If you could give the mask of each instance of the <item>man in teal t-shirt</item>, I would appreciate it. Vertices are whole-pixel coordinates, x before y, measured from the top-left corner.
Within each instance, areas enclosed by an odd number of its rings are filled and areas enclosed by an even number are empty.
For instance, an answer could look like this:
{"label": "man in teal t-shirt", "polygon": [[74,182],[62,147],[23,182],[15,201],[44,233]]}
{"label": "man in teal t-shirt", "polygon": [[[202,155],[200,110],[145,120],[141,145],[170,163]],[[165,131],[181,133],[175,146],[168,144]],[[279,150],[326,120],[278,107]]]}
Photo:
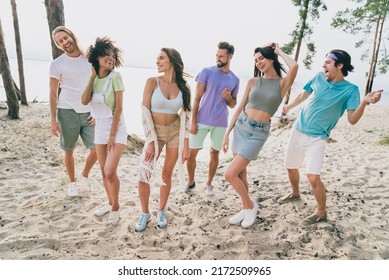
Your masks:
{"label": "man in teal t-shirt", "polygon": [[366,105],[370,103],[375,103],[379,101],[381,97],[382,90],[375,91],[368,94],[360,101],[360,94],[357,86],[343,79],[355,68],[351,65],[351,58],[349,54],[342,50],[332,50],[327,55],[323,65],[324,71],[319,73],[304,86],[304,92],[298,95],[294,101],[284,107],[283,111],[286,113],[291,109],[308,99],[307,103],[302,110],[292,130],[288,145],[284,163],[288,171],[289,180],[292,187],[292,193],[282,197],[277,201],[281,204],[298,200],[300,199],[299,188],[299,168],[306,157],[306,174],[317,202],[317,208],[315,213],[303,219],[303,223],[307,225],[313,224],[327,219],[326,206],[326,191],[323,183],[320,178],[320,172],[323,161],[325,147],[331,131],[335,126],[342,115],[347,109],[347,116],[350,124],[356,124],[362,116]]}

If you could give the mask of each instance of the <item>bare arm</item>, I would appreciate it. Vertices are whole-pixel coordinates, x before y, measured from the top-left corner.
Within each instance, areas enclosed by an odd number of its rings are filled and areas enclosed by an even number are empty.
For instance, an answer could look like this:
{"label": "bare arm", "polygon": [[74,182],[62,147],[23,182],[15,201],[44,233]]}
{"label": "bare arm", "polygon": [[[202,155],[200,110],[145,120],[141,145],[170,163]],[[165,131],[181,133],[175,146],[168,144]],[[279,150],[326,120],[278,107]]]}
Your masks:
{"label": "bare arm", "polygon": [[81,97],[81,102],[83,105],[87,105],[90,102],[93,89],[93,84],[96,76],[96,72],[93,66],[92,69],[92,74]]}
{"label": "bare arm", "polygon": [[245,91],[241,100],[237,108],[232,117],[229,125],[225,133],[222,144],[222,148],[225,153],[228,151],[229,145],[229,135],[234,127],[237,120],[240,114],[245,107],[248,101],[249,94],[257,78],[253,78],[248,81]]}
{"label": "bare arm", "polygon": [[50,100],[50,104],[51,124],[51,128],[52,132],[55,136],[59,136],[60,131],[60,127],[57,121],[57,114],[58,100],[59,80],[56,79],[51,77],[49,81]]}
{"label": "bare arm", "polygon": [[310,95],[311,94],[306,91],[300,93],[292,102],[287,105],[286,104],[283,108],[283,112],[285,113],[288,113],[291,109],[297,106],[307,99]]}
{"label": "bare arm", "polygon": [[288,71],[286,76],[282,79],[281,88],[282,97],[284,97],[287,92],[291,87],[296,77],[298,70],[298,66],[297,62],[288,55],[282,51],[279,47],[278,43],[274,43],[271,45],[275,48],[274,52],[282,58],[286,64],[288,68]]}
{"label": "bare arm", "polygon": [[119,123],[123,110],[123,91],[118,91],[116,92],[115,93],[115,109],[112,123],[110,131],[110,136],[108,142],[108,151],[114,150],[113,149],[117,133]]}
{"label": "bare arm", "polygon": [[192,113],[190,129],[190,133],[193,134],[197,134],[198,130],[197,125],[197,116],[200,105],[201,98],[203,97],[206,87],[206,85],[202,83],[197,83],[196,88],[196,92],[194,101],[192,107]]}
{"label": "bare arm", "polygon": [[360,104],[357,108],[357,109],[348,111],[348,119],[349,123],[353,125],[357,123],[361,118],[367,105],[370,103],[374,104],[378,102],[381,98],[381,93],[384,91],[382,90],[383,89],[368,93],[362,100]]}

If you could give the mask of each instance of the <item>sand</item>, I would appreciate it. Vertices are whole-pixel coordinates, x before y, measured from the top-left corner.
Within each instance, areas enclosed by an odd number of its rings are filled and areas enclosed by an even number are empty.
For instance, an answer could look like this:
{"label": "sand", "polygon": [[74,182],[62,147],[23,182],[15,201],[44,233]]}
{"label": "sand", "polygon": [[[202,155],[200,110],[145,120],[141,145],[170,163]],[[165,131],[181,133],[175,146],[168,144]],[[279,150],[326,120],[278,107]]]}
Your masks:
{"label": "sand", "polygon": [[[96,163],[90,174],[93,190],[82,188],[79,197],[67,198],[67,178],[63,165],[63,153],[59,147],[59,139],[51,135],[48,104],[32,103],[28,107],[22,106],[20,110],[21,120],[8,120],[5,110],[0,110],[0,259],[12,260],[85,259],[91,260],[112,259],[146,260],[167,259],[199,260],[212,259],[224,260],[245,259],[296,260],[349,259],[376,260],[389,259],[389,146],[376,144],[383,137],[389,135],[389,106],[368,106],[362,119],[357,125],[351,126],[344,116],[331,134],[332,141],[327,146],[322,173],[322,179],[327,189],[328,222],[310,226],[302,226],[301,219],[314,211],[316,204],[312,193],[305,177],[301,178],[302,201],[281,205],[276,203],[277,199],[291,190],[282,162],[291,128],[278,129],[272,132],[258,159],[250,163],[248,171],[251,194],[259,203],[260,208],[256,223],[249,229],[243,229],[239,226],[226,226],[228,218],[242,207],[237,196],[222,174],[231,158],[231,154],[222,157],[214,182],[215,196],[211,198],[206,197],[203,190],[207,172],[207,151],[202,151],[196,175],[197,187],[188,195],[178,185],[176,175],[168,204],[168,226],[164,229],[157,229],[155,219],[158,203],[158,187],[152,188],[150,207],[153,217],[144,232],[138,234],[133,230],[140,211],[137,188],[137,176],[139,156],[135,151],[137,146],[132,140],[128,145],[131,149],[122,156],[118,172],[121,180],[120,200],[121,204],[121,221],[113,226],[106,223],[107,215],[99,218],[93,216],[93,210],[106,201],[102,184],[100,170]],[[81,171],[86,151],[80,143],[75,152],[77,174]]]}

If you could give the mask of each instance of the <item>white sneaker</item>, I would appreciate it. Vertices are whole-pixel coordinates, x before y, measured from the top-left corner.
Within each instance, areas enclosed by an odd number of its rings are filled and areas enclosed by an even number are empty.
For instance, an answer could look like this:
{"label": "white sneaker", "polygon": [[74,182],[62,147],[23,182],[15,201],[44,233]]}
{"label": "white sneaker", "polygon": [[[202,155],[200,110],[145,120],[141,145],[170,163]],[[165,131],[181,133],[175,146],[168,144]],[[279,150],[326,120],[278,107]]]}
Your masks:
{"label": "white sneaker", "polygon": [[120,215],[119,210],[117,211],[110,211],[110,214],[107,221],[108,224],[114,224],[118,223],[118,222],[120,219]]}
{"label": "white sneaker", "polygon": [[82,171],[77,178],[77,182],[82,186],[86,189],[84,190],[91,191],[92,189],[92,185],[91,187],[90,181],[88,177],[84,177],[82,173]]}
{"label": "white sneaker", "polygon": [[106,204],[101,207],[96,209],[93,213],[94,215],[98,217],[102,216],[111,211],[112,207],[111,205],[107,204]]}
{"label": "white sneaker", "polygon": [[212,186],[206,186],[205,188],[205,192],[206,196],[213,196],[214,194]]}
{"label": "white sneaker", "polygon": [[252,209],[244,209],[244,219],[243,219],[241,224],[242,228],[248,228],[252,226],[255,222],[257,215],[257,214],[259,207],[257,203],[255,201],[254,203],[253,202],[254,206]]}
{"label": "white sneaker", "polygon": [[240,223],[241,223],[244,218],[244,213],[245,213],[244,209],[243,209],[238,212],[238,213],[233,216],[228,220],[229,224],[236,225]]}
{"label": "white sneaker", "polygon": [[78,192],[76,183],[74,182],[73,182],[69,184],[68,187],[68,196],[70,197],[74,197],[78,196]]}

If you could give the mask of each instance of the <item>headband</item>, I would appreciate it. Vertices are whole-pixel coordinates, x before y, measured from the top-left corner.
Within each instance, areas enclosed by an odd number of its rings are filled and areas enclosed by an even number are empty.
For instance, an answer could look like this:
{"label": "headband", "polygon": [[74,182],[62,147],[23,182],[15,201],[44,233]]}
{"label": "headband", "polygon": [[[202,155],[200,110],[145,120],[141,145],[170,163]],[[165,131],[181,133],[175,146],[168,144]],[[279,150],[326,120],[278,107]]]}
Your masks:
{"label": "headband", "polygon": [[332,53],[328,53],[326,56],[327,58],[331,58],[337,61],[339,60],[336,55]]}

